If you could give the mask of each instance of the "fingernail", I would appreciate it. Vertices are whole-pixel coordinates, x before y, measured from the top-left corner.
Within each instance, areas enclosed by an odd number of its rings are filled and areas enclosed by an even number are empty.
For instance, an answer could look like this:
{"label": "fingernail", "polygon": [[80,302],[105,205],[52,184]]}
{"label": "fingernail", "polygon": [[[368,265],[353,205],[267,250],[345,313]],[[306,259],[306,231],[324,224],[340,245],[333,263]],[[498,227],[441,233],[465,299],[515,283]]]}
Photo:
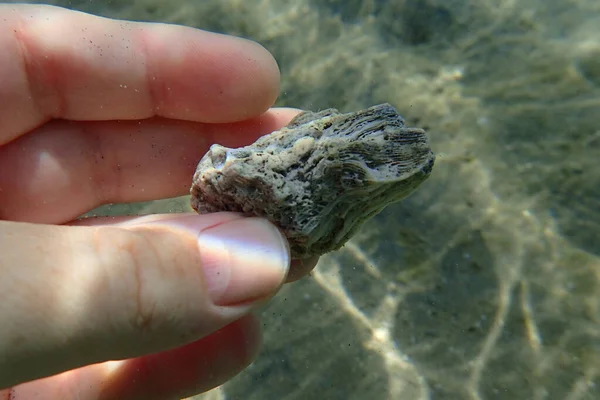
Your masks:
{"label": "fingernail", "polygon": [[271,224],[262,218],[241,218],[210,227],[200,233],[198,243],[202,265],[209,294],[214,304],[222,306],[240,304],[262,299],[272,294],[281,286],[288,272],[290,261],[289,249],[285,237]]}

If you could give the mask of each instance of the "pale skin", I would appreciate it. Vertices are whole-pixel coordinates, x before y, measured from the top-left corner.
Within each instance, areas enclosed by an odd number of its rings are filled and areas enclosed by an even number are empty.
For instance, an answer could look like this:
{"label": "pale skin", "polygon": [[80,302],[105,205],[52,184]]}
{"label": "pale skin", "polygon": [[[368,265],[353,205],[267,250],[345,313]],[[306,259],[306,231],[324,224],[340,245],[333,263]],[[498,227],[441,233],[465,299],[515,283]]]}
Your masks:
{"label": "pale skin", "polygon": [[316,261],[290,261],[286,239],[268,221],[229,213],[205,215],[181,214],[75,220],[82,214],[102,204],[144,201],[187,194],[196,163],[214,141],[229,147],[242,146],[286,124],[298,110],[270,109],[279,91],[279,71],[275,60],[263,47],[250,41],[178,26],[117,21],[47,6],[0,4],[0,399],[178,399],[214,388],[244,369],[257,356],[261,342],[260,322],[250,312],[274,295],[281,285],[309,273]]}

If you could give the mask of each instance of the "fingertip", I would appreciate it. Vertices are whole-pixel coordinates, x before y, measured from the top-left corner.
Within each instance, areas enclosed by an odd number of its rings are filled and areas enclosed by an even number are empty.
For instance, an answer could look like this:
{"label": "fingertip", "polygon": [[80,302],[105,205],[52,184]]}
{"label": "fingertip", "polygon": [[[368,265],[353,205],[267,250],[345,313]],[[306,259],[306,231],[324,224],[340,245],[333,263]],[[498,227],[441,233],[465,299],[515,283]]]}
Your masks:
{"label": "fingertip", "polygon": [[319,257],[314,256],[306,259],[296,259],[292,260],[290,270],[286,278],[286,283],[294,282],[307,275],[316,267],[319,260]]}
{"label": "fingertip", "polygon": [[259,218],[241,218],[210,227],[202,231],[198,237],[198,243],[203,273],[207,290],[213,302],[218,305],[225,306],[260,302],[272,296],[283,283],[289,270],[290,260],[290,250],[285,238],[278,229],[265,219]]}
{"label": "fingertip", "polygon": [[242,38],[173,25],[161,24],[150,29],[143,27],[139,32],[147,52],[149,89],[156,102],[156,114],[164,117],[213,123],[232,122],[243,120],[260,115],[273,105],[279,93],[280,81],[280,72],[276,61],[268,50],[256,42]]}

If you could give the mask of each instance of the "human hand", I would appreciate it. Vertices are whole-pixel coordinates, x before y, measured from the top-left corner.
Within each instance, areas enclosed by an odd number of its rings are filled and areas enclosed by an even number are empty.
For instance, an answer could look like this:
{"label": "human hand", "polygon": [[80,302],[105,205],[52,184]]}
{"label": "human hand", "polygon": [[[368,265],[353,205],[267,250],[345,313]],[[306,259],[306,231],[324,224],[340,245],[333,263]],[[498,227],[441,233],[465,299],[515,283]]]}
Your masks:
{"label": "human hand", "polygon": [[250,311],[270,297],[283,283],[309,272],[315,262],[293,263],[289,274],[289,249],[279,231],[266,221],[225,212],[208,215],[180,214],[75,220],[80,215],[103,203],[143,201],[186,194],[197,162],[214,140],[229,147],[245,145],[287,123],[295,110],[269,110],[278,93],[279,71],[270,53],[252,42],[182,27],[117,21],[47,6],[0,5],[0,293],[0,389],[0,398],[23,399],[177,399],[215,387],[245,368],[256,355],[261,342],[260,325]]}

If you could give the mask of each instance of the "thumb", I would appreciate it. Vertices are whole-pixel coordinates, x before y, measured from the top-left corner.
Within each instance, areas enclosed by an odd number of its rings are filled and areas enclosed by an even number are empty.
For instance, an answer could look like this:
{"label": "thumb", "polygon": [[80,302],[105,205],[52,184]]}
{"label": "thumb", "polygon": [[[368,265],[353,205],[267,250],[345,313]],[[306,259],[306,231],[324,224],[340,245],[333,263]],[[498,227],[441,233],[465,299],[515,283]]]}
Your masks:
{"label": "thumb", "polygon": [[10,222],[0,222],[0,372],[0,388],[51,375],[101,361],[130,358],[174,348],[201,338],[244,315],[275,292],[284,281],[290,263],[287,243],[279,231],[265,220],[228,213],[206,215],[173,215],[138,218],[105,225],[83,226],[57,226]]}

